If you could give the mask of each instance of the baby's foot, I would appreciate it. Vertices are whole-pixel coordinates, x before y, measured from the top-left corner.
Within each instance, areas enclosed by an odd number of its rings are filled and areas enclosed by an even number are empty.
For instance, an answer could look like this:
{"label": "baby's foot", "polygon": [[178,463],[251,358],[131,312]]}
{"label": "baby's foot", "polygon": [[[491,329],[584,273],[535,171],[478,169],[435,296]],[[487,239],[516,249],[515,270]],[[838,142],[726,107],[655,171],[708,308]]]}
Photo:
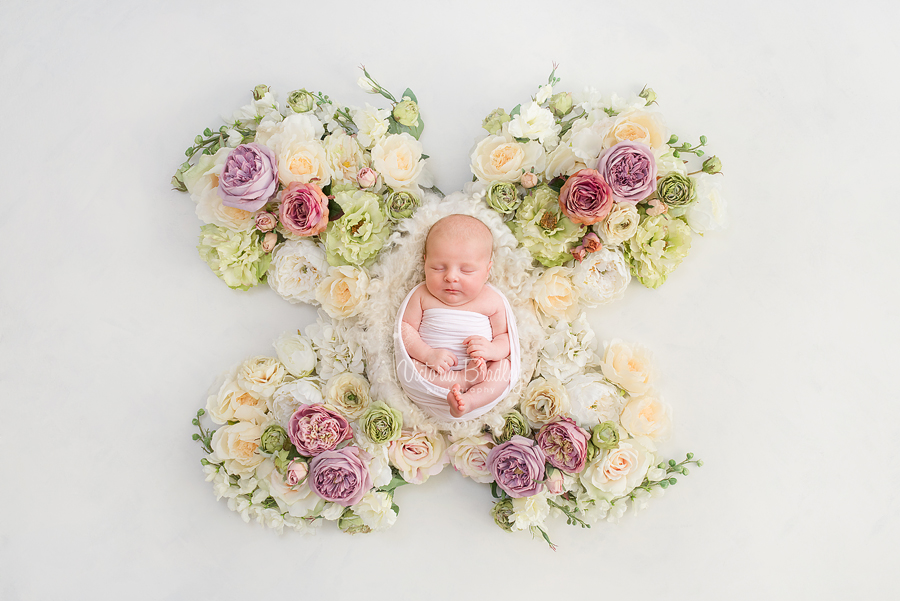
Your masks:
{"label": "baby's foot", "polygon": [[487,373],[486,361],[482,358],[472,358],[467,361],[465,375],[466,387],[467,389],[484,381]]}
{"label": "baby's foot", "polygon": [[461,386],[457,383],[452,386],[448,394],[447,399],[449,406],[451,415],[454,417],[461,417],[466,411],[466,405],[461,392]]}

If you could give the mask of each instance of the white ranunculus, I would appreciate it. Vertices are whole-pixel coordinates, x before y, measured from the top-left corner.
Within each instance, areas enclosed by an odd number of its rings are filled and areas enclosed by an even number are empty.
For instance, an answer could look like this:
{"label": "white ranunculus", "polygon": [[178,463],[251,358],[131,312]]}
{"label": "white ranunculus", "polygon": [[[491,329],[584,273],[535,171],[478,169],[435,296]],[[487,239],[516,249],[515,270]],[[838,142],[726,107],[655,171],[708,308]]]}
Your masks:
{"label": "white ranunculus", "polygon": [[580,313],[579,301],[579,291],[573,284],[571,278],[573,270],[567,267],[558,266],[546,269],[534,284],[532,292],[534,303],[542,314],[553,319],[566,320],[572,320]]}
{"label": "white ranunculus", "polygon": [[651,362],[651,354],[649,350],[638,344],[628,344],[619,339],[614,339],[606,344],[605,353],[600,365],[602,371],[606,378],[632,394],[642,394],[648,390],[655,375],[655,370]]}
{"label": "white ranunculus", "polygon": [[278,359],[293,376],[300,378],[308,376],[316,369],[317,357],[310,340],[298,331],[287,330],[273,343]]}
{"label": "white ranunculus", "polygon": [[339,129],[324,139],[323,143],[329,167],[335,180],[356,183],[358,171],[367,166],[364,149],[360,145],[358,138],[347,135],[343,129]]}
{"label": "white ranunculus", "polygon": [[336,374],[347,371],[358,373],[363,373],[365,367],[363,350],[357,341],[348,336],[348,327],[343,320],[334,321],[323,311],[319,309],[317,322],[306,327],[305,333],[312,341],[320,360],[317,368],[318,376],[324,380],[328,380]]}
{"label": "white ranunculus", "polygon": [[386,135],[389,128],[389,121],[390,111],[386,109],[380,109],[373,107],[366,103],[365,109],[358,109],[352,112],[353,121],[359,129],[357,138],[362,145],[366,148],[372,148]]}
{"label": "white ranunculus", "polygon": [[572,149],[568,144],[559,144],[548,156],[544,176],[548,181],[561,176],[568,176],[572,175],[585,166],[575,154]]}
{"label": "white ranunculus", "polygon": [[348,266],[331,267],[316,289],[316,299],[331,317],[337,319],[344,319],[356,315],[362,308],[367,297],[369,278],[366,270],[347,265]]}
{"label": "white ranunculus", "polygon": [[672,426],[671,407],[660,398],[655,392],[651,390],[643,395],[632,397],[625,406],[621,414],[621,425],[635,438],[649,438],[653,443],[667,440],[671,433]]}
{"label": "white ranunculus", "polygon": [[325,277],[329,268],[324,250],[316,243],[308,239],[288,240],[277,246],[273,252],[273,257],[268,271],[267,280],[270,287],[283,298],[292,303],[311,303],[315,301],[317,287]]}
{"label": "white ranunculus", "polygon": [[601,375],[597,373],[584,373],[573,376],[566,385],[571,407],[571,414],[578,425],[588,430],[601,422],[610,421],[618,423],[620,414],[626,402],[625,396]]}
{"label": "white ranunculus", "polygon": [[259,100],[253,100],[248,104],[237,109],[233,114],[231,119],[223,119],[227,122],[239,122],[244,125],[254,125],[264,118],[272,120],[281,120],[280,109],[279,104],[272,93],[267,91]]}
{"label": "white ranunculus", "polygon": [[491,483],[494,478],[487,464],[487,455],[495,445],[492,438],[489,434],[483,433],[462,438],[453,442],[448,448],[448,456],[451,464],[457,471],[479,483]]}
{"label": "white ranunculus", "polygon": [[584,260],[576,265],[572,274],[572,280],[579,292],[579,297],[583,305],[587,307],[595,307],[605,304],[623,297],[626,289],[631,280],[631,271],[628,263],[621,251],[604,247],[598,251],[587,255]]}
{"label": "white ranunculus", "polygon": [[325,402],[350,420],[356,420],[364,414],[369,408],[371,401],[369,393],[370,387],[368,381],[360,375],[352,372],[345,372],[329,379],[325,386]]}
{"label": "white ranunculus", "polygon": [[547,148],[555,148],[558,143],[561,127],[555,123],[555,119],[551,111],[541,107],[538,102],[531,102],[520,110],[519,114],[513,116],[508,125],[508,132],[516,138],[526,138],[538,141]]}
{"label": "white ranunculus", "polygon": [[572,323],[560,320],[553,327],[546,330],[547,336],[541,349],[537,370],[543,377],[553,377],[565,382],[576,374],[583,372],[586,366],[596,363],[597,339],[584,314],[580,314]]}
{"label": "white ranunculus", "polygon": [[365,494],[360,502],[353,506],[353,510],[365,525],[373,531],[385,530],[391,527],[396,522],[397,516],[392,507],[393,503],[391,497],[388,493],[375,491],[373,490]]}
{"label": "white ranunculus", "polygon": [[385,184],[395,190],[409,191],[421,196],[420,187],[431,187],[433,182],[431,174],[427,171],[424,158],[422,159],[423,149],[422,144],[408,133],[390,135],[377,142],[371,152],[373,167],[382,177]]}
{"label": "white ranunculus", "polygon": [[277,389],[269,402],[271,415],[276,419],[281,426],[287,429],[291,417],[301,405],[324,404],[324,399],[321,390],[313,378],[302,378],[284,384]]}
{"label": "white ranunculus", "polygon": [[605,499],[610,501],[618,497],[626,495],[642,482],[649,468],[654,463],[654,455],[639,440],[630,439],[621,441],[617,448],[603,451],[589,463],[585,470],[581,475],[581,481],[590,496],[596,499]]}
{"label": "white ranunculus", "polygon": [[259,449],[260,439],[263,430],[261,426],[250,422],[239,422],[233,425],[225,425],[216,430],[211,441],[213,452],[210,457],[210,461],[224,464],[225,470],[230,474],[245,476],[251,475],[264,458]]}
{"label": "white ranunculus", "polygon": [[267,404],[260,394],[248,391],[239,386],[236,379],[236,370],[232,370],[216,394],[209,396],[207,400],[207,410],[212,420],[218,424],[224,424],[230,421],[244,421],[262,425],[266,420]]}
{"label": "white ranunculus", "polygon": [[550,515],[550,506],[548,505],[546,496],[543,492],[527,497],[513,498],[512,503],[513,513],[511,517],[513,530],[527,530],[534,526],[542,526],[545,520]]}
{"label": "white ranunculus", "polygon": [[520,403],[521,413],[532,428],[537,429],[544,425],[564,416],[569,412],[570,404],[567,391],[561,382],[554,378],[539,377],[533,380],[524,391]]}
{"label": "white ranunculus", "polygon": [[627,202],[614,204],[610,212],[604,220],[594,225],[593,229],[607,246],[617,246],[631,238],[637,231],[640,221],[639,213],[635,205]]}
{"label": "white ranunculus", "polygon": [[283,382],[287,372],[284,366],[275,357],[257,356],[246,360],[238,367],[236,375],[237,384],[244,389],[255,392],[265,399],[271,398],[275,391]]}
{"label": "white ranunculus", "polygon": [[270,137],[267,145],[273,148],[276,155],[279,180],[286,186],[292,182],[313,183],[321,187],[330,184],[331,174],[324,148],[320,141],[325,129],[315,116],[306,113],[289,115],[281,124],[280,130]]}
{"label": "white ranunculus", "polygon": [[479,141],[471,154],[471,170],[479,180],[487,182],[501,181],[506,182],[518,182],[524,172],[533,170],[537,172],[545,171],[546,157],[543,147],[539,142],[531,141],[523,144],[516,141],[505,129],[500,135],[490,135]]}
{"label": "white ranunculus", "polygon": [[593,121],[588,119],[580,120],[575,124],[567,135],[567,141],[572,150],[573,154],[590,168],[596,168],[599,156],[604,148],[604,141],[612,124],[611,118],[605,117],[599,120]]}
{"label": "white ranunculus", "polygon": [[702,173],[695,176],[696,184],[696,200],[686,208],[685,217],[689,226],[696,232],[701,234],[714,230],[724,228],[727,224],[726,202],[721,192],[721,184],[715,175]]}
{"label": "white ranunculus", "polygon": [[430,476],[438,474],[448,462],[447,453],[447,443],[441,432],[417,431],[403,431],[399,439],[390,442],[388,454],[391,462],[399,471],[404,480],[413,484],[421,484]]}
{"label": "white ranunculus", "polygon": [[257,467],[256,472],[260,487],[274,498],[282,512],[288,511],[294,517],[303,517],[309,514],[318,504],[320,499],[310,488],[307,480],[292,487],[286,484],[284,477],[275,467],[274,463],[271,459],[267,459]]}

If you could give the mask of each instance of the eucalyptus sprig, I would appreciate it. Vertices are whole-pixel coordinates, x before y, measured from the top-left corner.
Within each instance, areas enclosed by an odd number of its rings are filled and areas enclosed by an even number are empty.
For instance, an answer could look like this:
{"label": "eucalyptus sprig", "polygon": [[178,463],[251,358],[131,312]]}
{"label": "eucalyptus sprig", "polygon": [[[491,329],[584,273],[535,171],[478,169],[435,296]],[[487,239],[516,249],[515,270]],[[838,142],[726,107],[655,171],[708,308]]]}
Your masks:
{"label": "eucalyptus sprig", "polygon": [[192,436],[192,440],[198,441],[207,453],[207,454],[211,454],[213,451],[211,447],[211,439],[216,430],[204,429],[199,419],[205,414],[205,410],[201,408],[197,411],[196,415],[192,420],[192,424],[196,426],[199,430],[199,434],[195,432]]}
{"label": "eucalyptus sprig", "polygon": [[694,146],[687,142],[682,143],[680,146],[674,146],[679,140],[678,135],[672,134],[667,144],[674,149],[673,156],[679,158],[681,153],[694,154],[698,157],[702,157],[705,153],[701,148],[707,144],[707,139],[705,135],[700,135],[700,143]]}
{"label": "eucalyptus sprig", "polygon": [[590,528],[591,526],[575,515],[574,510],[565,504],[560,505],[548,498],[547,503],[552,507],[554,507],[562,511],[567,517],[567,524],[572,526],[579,525],[583,528]]}
{"label": "eucalyptus sprig", "polygon": [[657,487],[664,489],[674,485],[678,482],[677,478],[670,475],[675,474],[687,476],[691,473],[687,466],[693,464],[699,467],[703,466],[703,460],[694,460],[694,454],[690,452],[686,454],[686,459],[679,463],[672,459],[658,464],[657,468],[666,470],[666,476],[670,476],[657,481],[650,481],[646,476],[640,485],[627,495],[614,499],[611,504],[622,499],[635,499],[635,492],[640,488],[650,493],[652,488]]}

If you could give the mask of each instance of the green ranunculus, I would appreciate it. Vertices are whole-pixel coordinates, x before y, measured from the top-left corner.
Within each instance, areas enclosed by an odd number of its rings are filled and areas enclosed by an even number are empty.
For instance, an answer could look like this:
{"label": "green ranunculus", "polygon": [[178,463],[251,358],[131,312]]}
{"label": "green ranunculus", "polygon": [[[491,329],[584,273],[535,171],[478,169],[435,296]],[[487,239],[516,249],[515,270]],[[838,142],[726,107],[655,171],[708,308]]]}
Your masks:
{"label": "green ranunculus", "polygon": [[333,198],[343,211],[342,217],[329,223],[325,234],[326,259],[331,266],[347,265],[360,266],[372,263],[390,233],[390,225],[386,215],[380,204],[381,197],[373,193],[358,190],[354,192],[339,192]]}
{"label": "green ranunculus", "polygon": [[509,214],[516,210],[521,203],[517,187],[514,183],[506,182],[492,182],[486,193],[485,200],[490,207],[501,214]]}
{"label": "green ranunculus", "polygon": [[271,256],[262,249],[260,242],[260,233],[255,231],[245,232],[235,232],[219,226],[209,224],[201,227],[201,233],[197,248],[202,259],[208,264],[215,274],[231,288],[247,290],[265,280],[266,271],[271,261]]}
{"label": "green ranunculus", "polygon": [[389,219],[393,221],[398,221],[410,217],[421,202],[419,198],[410,192],[404,191],[392,191],[386,199],[387,211]]}
{"label": "green ranunculus", "polygon": [[276,424],[272,424],[265,429],[261,436],[260,447],[262,451],[268,454],[274,454],[289,448],[290,442],[288,435],[284,428]]}
{"label": "green ranunculus", "polygon": [[482,127],[492,135],[497,135],[502,129],[503,124],[510,122],[511,118],[509,114],[502,108],[498,108],[491,112],[483,121]]}
{"label": "green ranunculus", "polygon": [[672,172],[659,179],[657,186],[657,195],[664,204],[671,208],[680,208],[688,206],[696,200],[695,185],[694,179],[678,172]]}
{"label": "green ranunculus", "polygon": [[572,111],[573,105],[573,99],[571,93],[565,92],[561,92],[554,95],[550,98],[549,107],[552,112],[558,117],[563,117]]}
{"label": "green ranunculus", "polygon": [[338,520],[338,525],[339,529],[348,534],[364,534],[371,533],[371,529],[363,523],[361,518],[350,509],[348,507]]}
{"label": "green ranunculus", "polygon": [[626,242],[623,249],[632,269],[632,273],[648,288],[656,288],[663,284],[668,276],[688,254],[691,244],[690,227],[680,219],[672,218],[666,214],[644,217],[633,237]]}
{"label": "green ranunculus", "polygon": [[531,434],[531,429],[523,415],[518,410],[514,410],[504,415],[504,424],[499,433],[495,433],[494,438],[497,444],[501,444],[509,440],[516,435],[527,437]]}
{"label": "green ranunculus", "polygon": [[513,522],[512,518],[513,512],[512,499],[503,499],[495,503],[491,511],[492,516],[496,524],[502,529],[508,532],[512,531]]}
{"label": "green ranunculus", "polygon": [[303,88],[292,92],[288,95],[287,103],[292,110],[297,113],[305,113],[313,110],[316,106],[315,96]]}
{"label": "green ranunculus", "polygon": [[713,156],[708,158],[703,162],[702,167],[702,172],[709,174],[716,174],[721,172],[722,166],[721,160],[717,156]]}
{"label": "green ranunculus", "polygon": [[254,87],[253,92],[253,96],[254,100],[260,100],[270,91],[268,85],[261,84]]}
{"label": "green ranunculus", "polygon": [[584,232],[581,226],[572,222],[561,213],[558,201],[558,194],[546,185],[541,185],[532,189],[529,195],[525,196],[514,217],[507,225],[520,243],[530,252],[534,259],[547,267],[559,266],[573,258],[569,251],[578,245]]}
{"label": "green ranunculus", "polygon": [[598,449],[602,449],[606,450],[616,448],[619,443],[619,432],[616,423],[612,421],[607,421],[596,425],[592,430],[591,443]]}
{"label": "green ranunculus", "polygon": [[419,109],[417,103],[408,97],[404,97],[402,101],[395,106],[392,113],[394,120],[401,124],[411,128],[417,127],[419,123]]}
{"label": "green ranunculus", "polygon": [[359,420],[360,428],[364,435],[377,444],[383,444],[400,438],[403,423],[402,413],[381,401],[375,401],[370,408]]}

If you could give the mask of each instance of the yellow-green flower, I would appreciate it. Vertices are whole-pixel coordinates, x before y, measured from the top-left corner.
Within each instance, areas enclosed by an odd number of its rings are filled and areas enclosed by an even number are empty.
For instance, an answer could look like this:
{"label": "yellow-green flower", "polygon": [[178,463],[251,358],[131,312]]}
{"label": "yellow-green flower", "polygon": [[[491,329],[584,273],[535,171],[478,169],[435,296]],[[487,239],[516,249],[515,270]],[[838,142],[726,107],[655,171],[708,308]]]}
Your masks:
{"label": "yellow-green flower", "polygon": [[393,408],[381,401],[376,401],[371,406],[368,412],[360,418],[359,423],[361,431],[373,442],[377,444],[383,444],[400,438],[403,424],[402,415],[399,410]]}
{"label": "yellow-green flower", "polygon": [[581,226],[572,222],[561,213],[558,200],[558,194],[546,185],[534,187],[523,200],[516,213],[515,218],[507,224],[517,239],[531,254],[539,262],[547,267],[559,266],[571,259],[570,250],[578,244],[583,234],[583,230]]}
{"label": "yellow-green flower", "polygon": [[498,108],[491,112],[483,121],[483,128],[492,135],[497,135],[502,129],[503,124],[510,122],[511,118],[509,114],[502,108]]}
{"label": "yellow-green flower", "polygon": [[420,199],[415,195],[406,191],[394,191],[386,198],[388,217],[393,221],[398,221],[411,216],[420,203]]}
{"label": "yellow-green flower", "polygon": [[264,281],[266,272],[271,261],[271,256],[262,249],[257,232],[235,232],[219,226],[209,224],[201,227],[201,234],[197,248],[201,258],[207,263],[216,275],[232,288],[246,290]]}
{"label": "yellow-green flower", "polygon": [[402,101],[395,106],[392,113],[393,118],[402,125],[413,128],[418,126],[419,122],[419,111],[417,103],[408,97],[404,97]]}
{"label": "yellow-green flower", "polygon": [[664,204],[671,208],[680,208],[691,204],[696,199],[695,188],[695,181],[690,177],[677,172],[672,172],[659,179],[657,183],[657,195]]}
{"label": "yellow-green flower", "polygon": [[501,214],[509,214],[516,210],[521,201],[519,197],[517,187],[514,183],[508,182],[492,182],[488,189],[485,196],[485,200],[490,207]]}
{"label": "yellow-green flower", "polygon": [[339,192],[333,199],[341,207],[343,214],[340,218],[328,224],[325,237],[326,259],[331,266],[349,265],[360,266],[373,262],[390,233],[390,226],[386,215],[380,204],[381,197],[373,193],[358,190],[354,192]]}
{"label": "yellow-green flower", "polygon": [[645,218],[639,225],[636,233],[624,246],[625,256],[629,261],[633,273],[647,288],[656,288],[663,284],[668,276],[688,254],[691,244],[690,227],[680,219],[672,218],[665,214]]}

